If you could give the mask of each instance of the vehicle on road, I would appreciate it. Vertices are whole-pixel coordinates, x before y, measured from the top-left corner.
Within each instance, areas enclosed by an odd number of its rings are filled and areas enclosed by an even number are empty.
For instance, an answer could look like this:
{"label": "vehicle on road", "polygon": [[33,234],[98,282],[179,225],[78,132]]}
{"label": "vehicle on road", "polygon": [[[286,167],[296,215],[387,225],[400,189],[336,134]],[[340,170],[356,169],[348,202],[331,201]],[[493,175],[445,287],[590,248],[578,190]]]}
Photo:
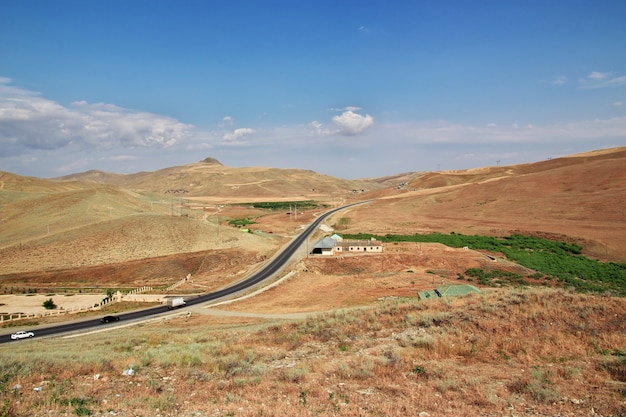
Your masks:
{"label": "vehicle on road", "polygon": [[[332,209],[322,214],[280,252],[265,266],[248,277],[230,286],[214,291],[205,293],[196,297],[191,297],[188,302],[181,298],[183,303],[170,301],[158,306],[126,313],[121,317],[125,320],[132,320],[145,318],[162,313],[168,306],[183,307],[190,305],[198,305],[234,295],[257,285],[277,274],[305,243],[309,236],[315,232],[321,223],[334,213],[361,204],[368,203],[375,200],[365,200]],[[97,325],[98,320],[79,321],[38,329],[38,336],[53,336],[68,332],[84,331]],[[10,343],[10,340],[5,333],[0,339],[0,343]]]}
{"label": "vehicle on road", "polygon": [[21,339],[34,337],[34,333],[33,332],[19,331],[11,335],[11,339],[14,340],[19,340]]}
{"label": "vehicle on road", "polygon": [[166,299],[166,303],[169,309],[172,309],[181,307],[185,305],[186,303],[182,297],[178,297],[174,298]]}
{"label": "vehicle on road", "polygon": [[105,316],[100,319],[100,322],[104,323],[108,323],[118,321],[121,319],[117,316],[108,315],[110,316]]}

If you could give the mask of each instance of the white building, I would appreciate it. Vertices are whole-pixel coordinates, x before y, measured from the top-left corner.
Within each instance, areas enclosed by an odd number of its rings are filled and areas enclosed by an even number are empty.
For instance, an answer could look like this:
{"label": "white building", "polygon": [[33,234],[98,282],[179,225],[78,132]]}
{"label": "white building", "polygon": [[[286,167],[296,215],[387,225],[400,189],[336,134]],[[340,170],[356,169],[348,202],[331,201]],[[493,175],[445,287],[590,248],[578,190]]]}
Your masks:
{"label": "white building", "polygon": [[353,253],[383,253],[383,244],[375,239],[365,240],[345,240],[339,235],[336,234],[331,237],[325,237],[317,242],[313,247],[311,254],[333,255],[336,253],[346,254]]}

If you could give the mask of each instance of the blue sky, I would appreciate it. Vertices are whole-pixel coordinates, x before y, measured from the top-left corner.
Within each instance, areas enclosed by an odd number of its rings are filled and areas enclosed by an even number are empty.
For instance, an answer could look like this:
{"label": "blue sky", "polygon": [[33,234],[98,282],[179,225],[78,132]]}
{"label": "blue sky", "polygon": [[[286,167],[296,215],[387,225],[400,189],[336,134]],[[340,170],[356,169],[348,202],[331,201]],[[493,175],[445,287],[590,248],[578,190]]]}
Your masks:
{"label": "blue sky", "polygon": [[258,166],[306,169],[348,179],[390,175],[408,171],[430,171],[532,162],[595,149],[626,145],[626,1],[529,0],[471,1],[292,1],[30,0],[4,0],[0,2],[0,170],[37,177],[53,177],[94,169],[122,173],[154,170],[214,158],[231,167]]}

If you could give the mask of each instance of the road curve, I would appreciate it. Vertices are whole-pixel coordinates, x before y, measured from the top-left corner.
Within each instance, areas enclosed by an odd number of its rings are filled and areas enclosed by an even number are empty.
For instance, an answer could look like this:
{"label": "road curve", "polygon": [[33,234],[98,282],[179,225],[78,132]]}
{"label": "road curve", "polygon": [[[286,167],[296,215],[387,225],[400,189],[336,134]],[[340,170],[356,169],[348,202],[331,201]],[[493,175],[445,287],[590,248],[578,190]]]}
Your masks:
{"label": "road curve", "polygon": [[[284,266],[306,240],[325,219],[336,212],[371,201],[367,200],[329,210],[321,215],[300,234],[281,252],[270,261],[265,267],[249,277],[229,287],[216,291],[207,293],[191,299],[186,300],[186,306],[199,304],[229,296],[252,287],[270,278]],[[60,325],[37,328],[32,328],[36,336],[54,336],[70,332],[84,331],[95,327],[102,328],[108,325],[100,323],[98,318],[90,320],[72,322]],[[128,321],[140,319],[168,312],[168,306],[159,306],[118,315],[121,321]],[[15,342],[10,339],[10,333],[0,335],[0,343]]]}

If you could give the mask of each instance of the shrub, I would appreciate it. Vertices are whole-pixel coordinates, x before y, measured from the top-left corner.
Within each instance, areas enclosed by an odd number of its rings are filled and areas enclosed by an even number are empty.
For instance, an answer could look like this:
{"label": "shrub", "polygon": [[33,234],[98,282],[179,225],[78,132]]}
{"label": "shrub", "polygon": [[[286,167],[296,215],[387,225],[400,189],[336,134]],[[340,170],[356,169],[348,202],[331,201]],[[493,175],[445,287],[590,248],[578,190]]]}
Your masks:
{"label": "shrub", "polygon": [[250,224],[256,224],[256,222],[250,219],[246,218],[241,218],[243,219],[234,219],[229,221],[229,224],[234,225],[232,226],[242,227],[246,226]]}
{"label": "shrub", "polygon": [[52,298],[48,298],[50,299],[45,300],[42,304],[43,307],[48,310],[54,309],[57,307]]}

